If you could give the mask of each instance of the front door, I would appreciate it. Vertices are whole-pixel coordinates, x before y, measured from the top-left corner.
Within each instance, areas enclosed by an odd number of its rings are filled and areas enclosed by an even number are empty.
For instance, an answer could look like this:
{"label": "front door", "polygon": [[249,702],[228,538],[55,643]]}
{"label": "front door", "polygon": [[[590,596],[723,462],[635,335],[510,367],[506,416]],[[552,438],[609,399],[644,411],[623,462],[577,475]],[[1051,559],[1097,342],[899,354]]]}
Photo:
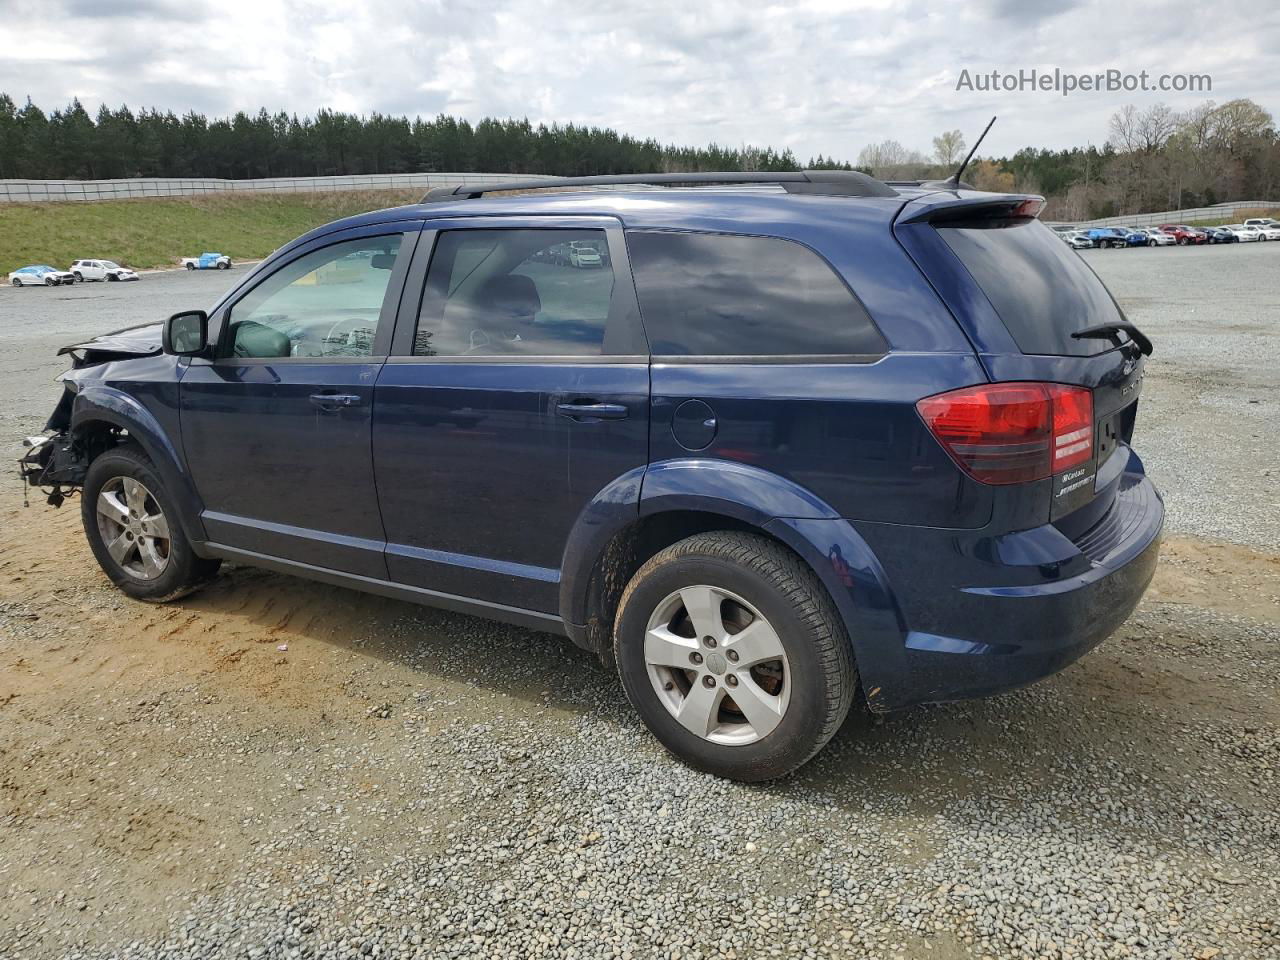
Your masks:
{"label": "front door", "polygon": [[387,565],[392,580],[449,594],[547,613],[556,613],[562,557],[571,528],[590,501],[621,476],[646,465],[649,380],[647,354],[618,221],[598,218],[475,219],[435,223],[439,232],[424,231],[412,277],[420,277],[429,254],[429,271],[406,294],[392,355],[382,370],[376,388],[373,442],[380,506],[388,534]]}
{"label": "front door", "polygon": [[402,224],[342,233],[314,242],[268,273],[216,315],[219,331],[214,360],[193,360],[181,382],[181,425],[186,458],[205,509],[202,517],[209,540],[225,546],[385,580],[384,537],[376,499],[370,449],[374,384],[387,352],[395,310],[417,235],[416,222],[408,233]]}

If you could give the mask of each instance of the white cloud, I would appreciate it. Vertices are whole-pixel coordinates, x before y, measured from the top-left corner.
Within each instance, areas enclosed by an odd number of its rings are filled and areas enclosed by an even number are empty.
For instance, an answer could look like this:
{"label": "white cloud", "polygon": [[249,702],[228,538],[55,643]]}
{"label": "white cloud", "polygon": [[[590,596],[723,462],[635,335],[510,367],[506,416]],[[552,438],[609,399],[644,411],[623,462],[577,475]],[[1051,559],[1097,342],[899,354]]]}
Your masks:
{"label": "white cloud", "polygon": [[[971,0],[967,3],[924,3],[919,0],[823,0],[767,5],[721,0],[636,5],[630,9],[548,0],[370,0],[337,6],[328,0],[222,0],[214,6],[182,0],[147,0],[122,6],[75,0],[0,0],[0,90],[50,109],[78,96],[92,112],[100,103],[222,113],[265,107],[303,114],[325,107],[361,112],[514,116],[608,126],[666,142],[789,145],[802,160],[818,152],[853,159],[864,144],[890,138],[925,151],[937,132],[959,126],[971,139],[993,113],[1002,115],[985,149],[1002,154],[1026,145],[1053,147],[1104,141],[1108,116],[1124,103],[1165,101],[1182,110],[1202,100],[1250,97],[1280,113],[1280,88],[1275,51],[1280,45],[1280,5],[1264,0],[1227,5],[1194,0],[1137,5],[1065,0]],[[1056,67],[1080,73],[1106,70],[1209,73],[1214,81],[1212,94],[1054,93],[973,93],[954,89],[960,72]],[[75,26],[68,32],[27,30],[32,19]]]}

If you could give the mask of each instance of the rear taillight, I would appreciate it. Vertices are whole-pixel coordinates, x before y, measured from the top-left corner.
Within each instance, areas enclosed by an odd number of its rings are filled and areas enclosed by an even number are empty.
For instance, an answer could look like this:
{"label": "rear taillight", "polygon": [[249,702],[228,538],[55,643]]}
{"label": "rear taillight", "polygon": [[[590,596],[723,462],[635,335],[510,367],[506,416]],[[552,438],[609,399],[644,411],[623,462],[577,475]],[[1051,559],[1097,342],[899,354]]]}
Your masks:
{"label": "rear taillight", "polygon": [[1015,382],[991,384],[961,389],[920,400],[916,408],[933,434],[966,473],[983,483],[1008,484],[1041,480],[1092,458],[1093,445],[1092,392],[1085,388],[1048,383]]}

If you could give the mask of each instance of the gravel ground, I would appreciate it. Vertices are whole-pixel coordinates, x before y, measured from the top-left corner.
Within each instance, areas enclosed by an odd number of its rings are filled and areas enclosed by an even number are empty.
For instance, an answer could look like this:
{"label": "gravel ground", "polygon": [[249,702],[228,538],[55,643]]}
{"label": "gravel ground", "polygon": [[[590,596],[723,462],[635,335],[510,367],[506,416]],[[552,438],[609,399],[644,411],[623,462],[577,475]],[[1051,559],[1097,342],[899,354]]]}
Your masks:
{"label": "gravel ground", "polygon": [[[1266,299],[1280,265],[1280,244],[1234,248],[1098,251],[1089,256],[1128,312],[1158,342],[1145,387],[1136,443],[1169,500],[1171,532],[1154,586],[1133,618],[1100,650],[1040,685],[993,700],[915,710],[878,720],[855,714],[819,758],[785,782],[745,788],[686,770],[657,747],[625,705],[618,683],[564,640],[241,568],[228,569],[209,589],[168,608],[132,603],[108,587],[84,545],[75,509],[22,508],[16,486],[0,487],[0,957],[624,957],[1265,958],[1280,956],[1280,568],[1275,479],[1280,382],[1265,366],[1280,308]],[[207,301],[236,276],[156,274],[136,285],[0,292],[0,379],[7,436],[37,430],[54,397],[52,346]]]}

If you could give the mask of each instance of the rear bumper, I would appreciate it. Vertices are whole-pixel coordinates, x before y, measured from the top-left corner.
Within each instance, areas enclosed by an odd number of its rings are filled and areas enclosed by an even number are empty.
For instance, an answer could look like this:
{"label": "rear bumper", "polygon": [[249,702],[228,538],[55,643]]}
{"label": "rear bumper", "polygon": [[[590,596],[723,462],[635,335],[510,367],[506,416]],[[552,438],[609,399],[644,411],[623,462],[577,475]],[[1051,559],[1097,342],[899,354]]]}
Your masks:
{"label": "rear bumper", "polygon": [[980,697],[1026,685],[1064,668],[1112,634],[1132,613],[1154,574],[1164,517],[1164,503],[1134,454],[1119,480],[1115,504],[1093,527],[1072,541],[1052,525],[995,537],[972,532],[856,525],[882,565],[904,629],[900,649],[858,652],[864,687],[873,710],[890,710],[924,703]]}

